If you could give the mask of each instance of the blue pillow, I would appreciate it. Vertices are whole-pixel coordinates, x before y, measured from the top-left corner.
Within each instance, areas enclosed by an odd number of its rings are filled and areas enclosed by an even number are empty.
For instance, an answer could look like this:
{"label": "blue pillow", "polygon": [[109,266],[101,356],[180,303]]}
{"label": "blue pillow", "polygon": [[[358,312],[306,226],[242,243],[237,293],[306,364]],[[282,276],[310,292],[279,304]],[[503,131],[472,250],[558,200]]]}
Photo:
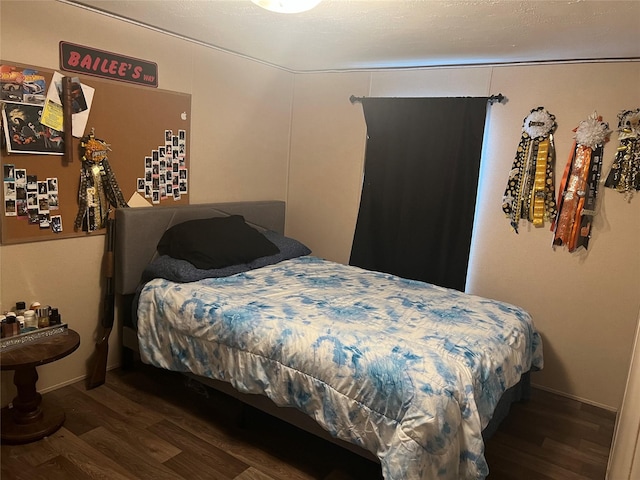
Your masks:
{"label": "blue pillow", "polygon": [[279,249],[278,253],[257,258],[247,263],[239,263],[220,268],[210,269],[199,269],[189,262],[185,260],[173,258],[167,255],[161,255],[150,263],[145,269],[142,276],[142,282],[144,283],[154,278],[162,278],[181,283],[197,281],[206,278],[215,278],[228,276],[273,264],[286,260],[310,254],[311,250],[299,241],[282,235],[273,231],[266,231],[261,234]]}

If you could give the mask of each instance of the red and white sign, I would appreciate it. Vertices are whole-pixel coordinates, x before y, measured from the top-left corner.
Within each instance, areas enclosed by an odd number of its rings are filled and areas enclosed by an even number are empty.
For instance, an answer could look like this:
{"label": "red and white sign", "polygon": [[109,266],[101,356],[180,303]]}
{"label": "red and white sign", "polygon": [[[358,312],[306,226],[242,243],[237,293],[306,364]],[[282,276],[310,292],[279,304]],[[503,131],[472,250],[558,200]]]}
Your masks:
{"label": "red and white sign", "polygon": [[60,66],[62,70],[142,85],[154,87],[158,87],[158,69],[156,63],[121,55],[61,41],[60,46]]}

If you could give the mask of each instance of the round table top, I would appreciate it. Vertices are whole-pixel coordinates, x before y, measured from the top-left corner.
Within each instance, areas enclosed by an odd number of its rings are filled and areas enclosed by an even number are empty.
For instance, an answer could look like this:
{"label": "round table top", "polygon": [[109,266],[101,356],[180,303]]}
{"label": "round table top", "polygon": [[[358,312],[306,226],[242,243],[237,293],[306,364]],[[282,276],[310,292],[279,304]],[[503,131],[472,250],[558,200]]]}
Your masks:
{"label": "round table top", "polygon": [[23,368],[36,367],[48,363],[53,362],[68,355],[77,349],[80,343],[80,337],[78,333],[69,328],[66,334],[61,334],[53,335],[44,340],[40,340],[0,353],[0,370],[13,370]]}

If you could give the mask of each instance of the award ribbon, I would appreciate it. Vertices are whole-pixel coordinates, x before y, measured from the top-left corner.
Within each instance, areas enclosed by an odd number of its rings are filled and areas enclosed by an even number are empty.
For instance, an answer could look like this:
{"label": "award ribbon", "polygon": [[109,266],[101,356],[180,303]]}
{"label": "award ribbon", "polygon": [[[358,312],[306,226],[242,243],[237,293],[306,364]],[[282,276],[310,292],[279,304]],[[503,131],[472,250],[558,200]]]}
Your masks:
{"label": "award ribbon", "polygon": [[523,122],[523,131],[509,176],[508,182],[502,201],[502,210],[509,219],[513,229],[517,234],[520,220],[527,220],[537,227],[543,226],[545,220],[554,220],[557,214],[555,197],[554,180],[555,149],[553,139],[553,132],[556,127],[555,117],[542,107],[538,107],[530,112]]}
{"label": "award ribbon", "polygon": [[110,207],[128,207],[108,161],[107,152],[111,151],[110,145],[103,141],[95,138],[93,128],[91,133],[82,139],[81,146],[85,151],[82,157],[82,169],[80,175],[79,200],[79,209],[73,226],[77,230],[81,228],[86,231],[94,231],[104,227],[110,211]]}
{"label": "award ribbon", "polygon": [[612,188],[625,195],[626,199],[630,201],[636,191],[640,191],[640,108],[633,110],[627,110],[623,111],[618,114],[618,132],[619,146],[617,149],[613,164],[605,182],[605,187]]}
{"label": "award ribbon", "polygon": [[554,233],[553,246],[566,246],[571,253],[579,247],[588,248],[591,231],[592,219],[596,212],[596,204],[602,161],[603,146],[611,133],[606,122],[594,112],[575,129],[575,141],[569,156],[558,195],[558,218],[551,228]]}

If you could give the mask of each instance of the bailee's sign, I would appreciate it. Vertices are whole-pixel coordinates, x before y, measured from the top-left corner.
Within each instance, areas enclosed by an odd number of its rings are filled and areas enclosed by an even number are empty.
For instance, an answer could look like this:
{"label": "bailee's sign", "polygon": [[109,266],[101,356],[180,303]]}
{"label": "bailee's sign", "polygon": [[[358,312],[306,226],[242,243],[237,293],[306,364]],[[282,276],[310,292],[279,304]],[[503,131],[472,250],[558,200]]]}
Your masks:
{"label": "bailee's sign", "polygon": [[83,74],[154,87],[158,87],[157,67],[156,63],[121,55],[61,41],[60,46],[60,65],[62,70]]}

